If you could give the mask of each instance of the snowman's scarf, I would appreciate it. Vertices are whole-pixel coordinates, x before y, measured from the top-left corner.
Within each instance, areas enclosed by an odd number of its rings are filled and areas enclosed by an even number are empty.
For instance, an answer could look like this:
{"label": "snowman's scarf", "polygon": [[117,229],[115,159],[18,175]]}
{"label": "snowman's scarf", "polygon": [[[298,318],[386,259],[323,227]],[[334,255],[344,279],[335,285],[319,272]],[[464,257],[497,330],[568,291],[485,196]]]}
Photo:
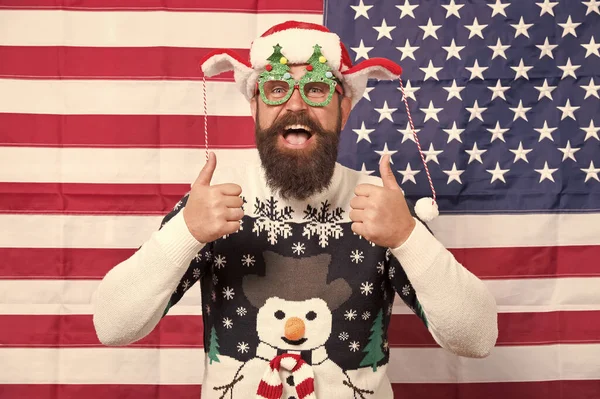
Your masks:
{"label": "snowman's scarf", "polygon": [[279,373],[281,368],[288,370],[293,375],[294,383],[297,393],[299,399],[316,399],[314,391],[314,374],[312,368],[298,354],[284,354],[276,357],[269,362],[269,366],[260,382],[257,392],[256,399],[280,399],[283,393],[283,385]]}

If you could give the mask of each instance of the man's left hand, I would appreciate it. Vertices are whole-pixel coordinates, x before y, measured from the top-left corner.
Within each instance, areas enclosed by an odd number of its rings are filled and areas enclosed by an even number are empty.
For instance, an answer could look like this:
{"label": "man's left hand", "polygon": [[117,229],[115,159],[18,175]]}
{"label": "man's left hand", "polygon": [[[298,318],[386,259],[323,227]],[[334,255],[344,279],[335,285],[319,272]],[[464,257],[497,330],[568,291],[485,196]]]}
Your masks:
{"label": "man's left hand", "polygon": [[358,184],[354,191],[356,195],[350,202],[351,210],[349,216],[353,222],[351,227],[353,231],[368,240],[382,247],[395,248],[403,244],[408,238],[412,232],[416,223],[410,212],[402,191],[395,178],[390,166],[390,155],[385,155],[380,162],[380,173],[383,183],[383,187],[370,184]]}

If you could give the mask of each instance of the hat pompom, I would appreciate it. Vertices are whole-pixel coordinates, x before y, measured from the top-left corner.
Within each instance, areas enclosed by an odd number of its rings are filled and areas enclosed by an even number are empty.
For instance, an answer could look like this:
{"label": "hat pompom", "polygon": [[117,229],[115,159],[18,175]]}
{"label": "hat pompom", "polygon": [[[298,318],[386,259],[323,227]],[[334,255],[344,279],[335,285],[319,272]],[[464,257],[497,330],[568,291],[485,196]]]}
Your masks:
{"label": "hat pompom", "polygon": [[420,219],[425,222],[429,222],[435,218],[439,215],[439,211],[437,203],[438,202],[434,202],[432,198],[428,197],[420,198],[416,203],[415,208],[415,212]]}

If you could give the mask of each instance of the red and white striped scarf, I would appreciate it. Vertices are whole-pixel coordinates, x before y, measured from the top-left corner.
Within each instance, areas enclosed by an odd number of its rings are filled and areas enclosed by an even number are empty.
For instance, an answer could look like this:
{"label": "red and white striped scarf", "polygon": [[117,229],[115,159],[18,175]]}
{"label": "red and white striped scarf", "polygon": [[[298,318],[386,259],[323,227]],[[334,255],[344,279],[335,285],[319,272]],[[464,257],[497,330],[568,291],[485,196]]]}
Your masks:
{"label": "red and white striped scarf", "polygon": [[300,355],[294,354],[282,354],[271,360],[267,369],[260,382],[256,396],[257,399],[280,399],[283,393],[283,384],[279,372],[282,367],[290,372],[293,376],[295,388],[299,399],[317,399],[314,390],[314,374],[311,366],[302,359]]}

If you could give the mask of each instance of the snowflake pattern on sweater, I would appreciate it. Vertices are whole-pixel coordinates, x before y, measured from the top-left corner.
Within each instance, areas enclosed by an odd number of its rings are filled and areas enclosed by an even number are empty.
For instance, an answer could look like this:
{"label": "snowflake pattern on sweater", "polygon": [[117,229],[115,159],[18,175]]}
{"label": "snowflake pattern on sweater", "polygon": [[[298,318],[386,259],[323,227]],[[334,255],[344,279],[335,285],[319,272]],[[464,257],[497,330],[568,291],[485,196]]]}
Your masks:
{"label": "snowflake pattern on sweater", "polygon": [[[364,373],[383,374],[389,359],[388,330],[396,294],[413,310],[427,327],[427,320],[409,280],[402,267],[388,248],[379,247],[353,232],[347,215],[349,211],[327,199],[304,205],[305,209],[295,209],[272,195],[252,198],[246,194],[243,208],[252,205],[254,213],[244,217],[239,231],[205,245],[193,260],[170,299],[165,315],[198,280],[201,286],[204,327],[204,349],[209,361],[206,368],[219,368],[219,374],[231,373],[226,383],[213,387],[214,397],[237,397],[234,390],[245,381],[262,378],[262,369],[274,356],[296,352],[310,365],[317,368],[315,379],[319,379],[318,366],[329,364],[326,373],[330,379],[333,369],[339,377],[338,386],[348,388],[348,397],[368,397],[374,393],[373,386],[362,386],[353,380],[352,372],[361,371],[357,379],[364,383]],[[185,207],[188,199],[187,194],[162,221],[161,227]],[[379,375],[373,384],[378,385],[383,377]],[[286,387],[293,396],[293,384]],[[408,204],[414,217],[414,208]],[[264,365],[256,366],[257,361]]]}

